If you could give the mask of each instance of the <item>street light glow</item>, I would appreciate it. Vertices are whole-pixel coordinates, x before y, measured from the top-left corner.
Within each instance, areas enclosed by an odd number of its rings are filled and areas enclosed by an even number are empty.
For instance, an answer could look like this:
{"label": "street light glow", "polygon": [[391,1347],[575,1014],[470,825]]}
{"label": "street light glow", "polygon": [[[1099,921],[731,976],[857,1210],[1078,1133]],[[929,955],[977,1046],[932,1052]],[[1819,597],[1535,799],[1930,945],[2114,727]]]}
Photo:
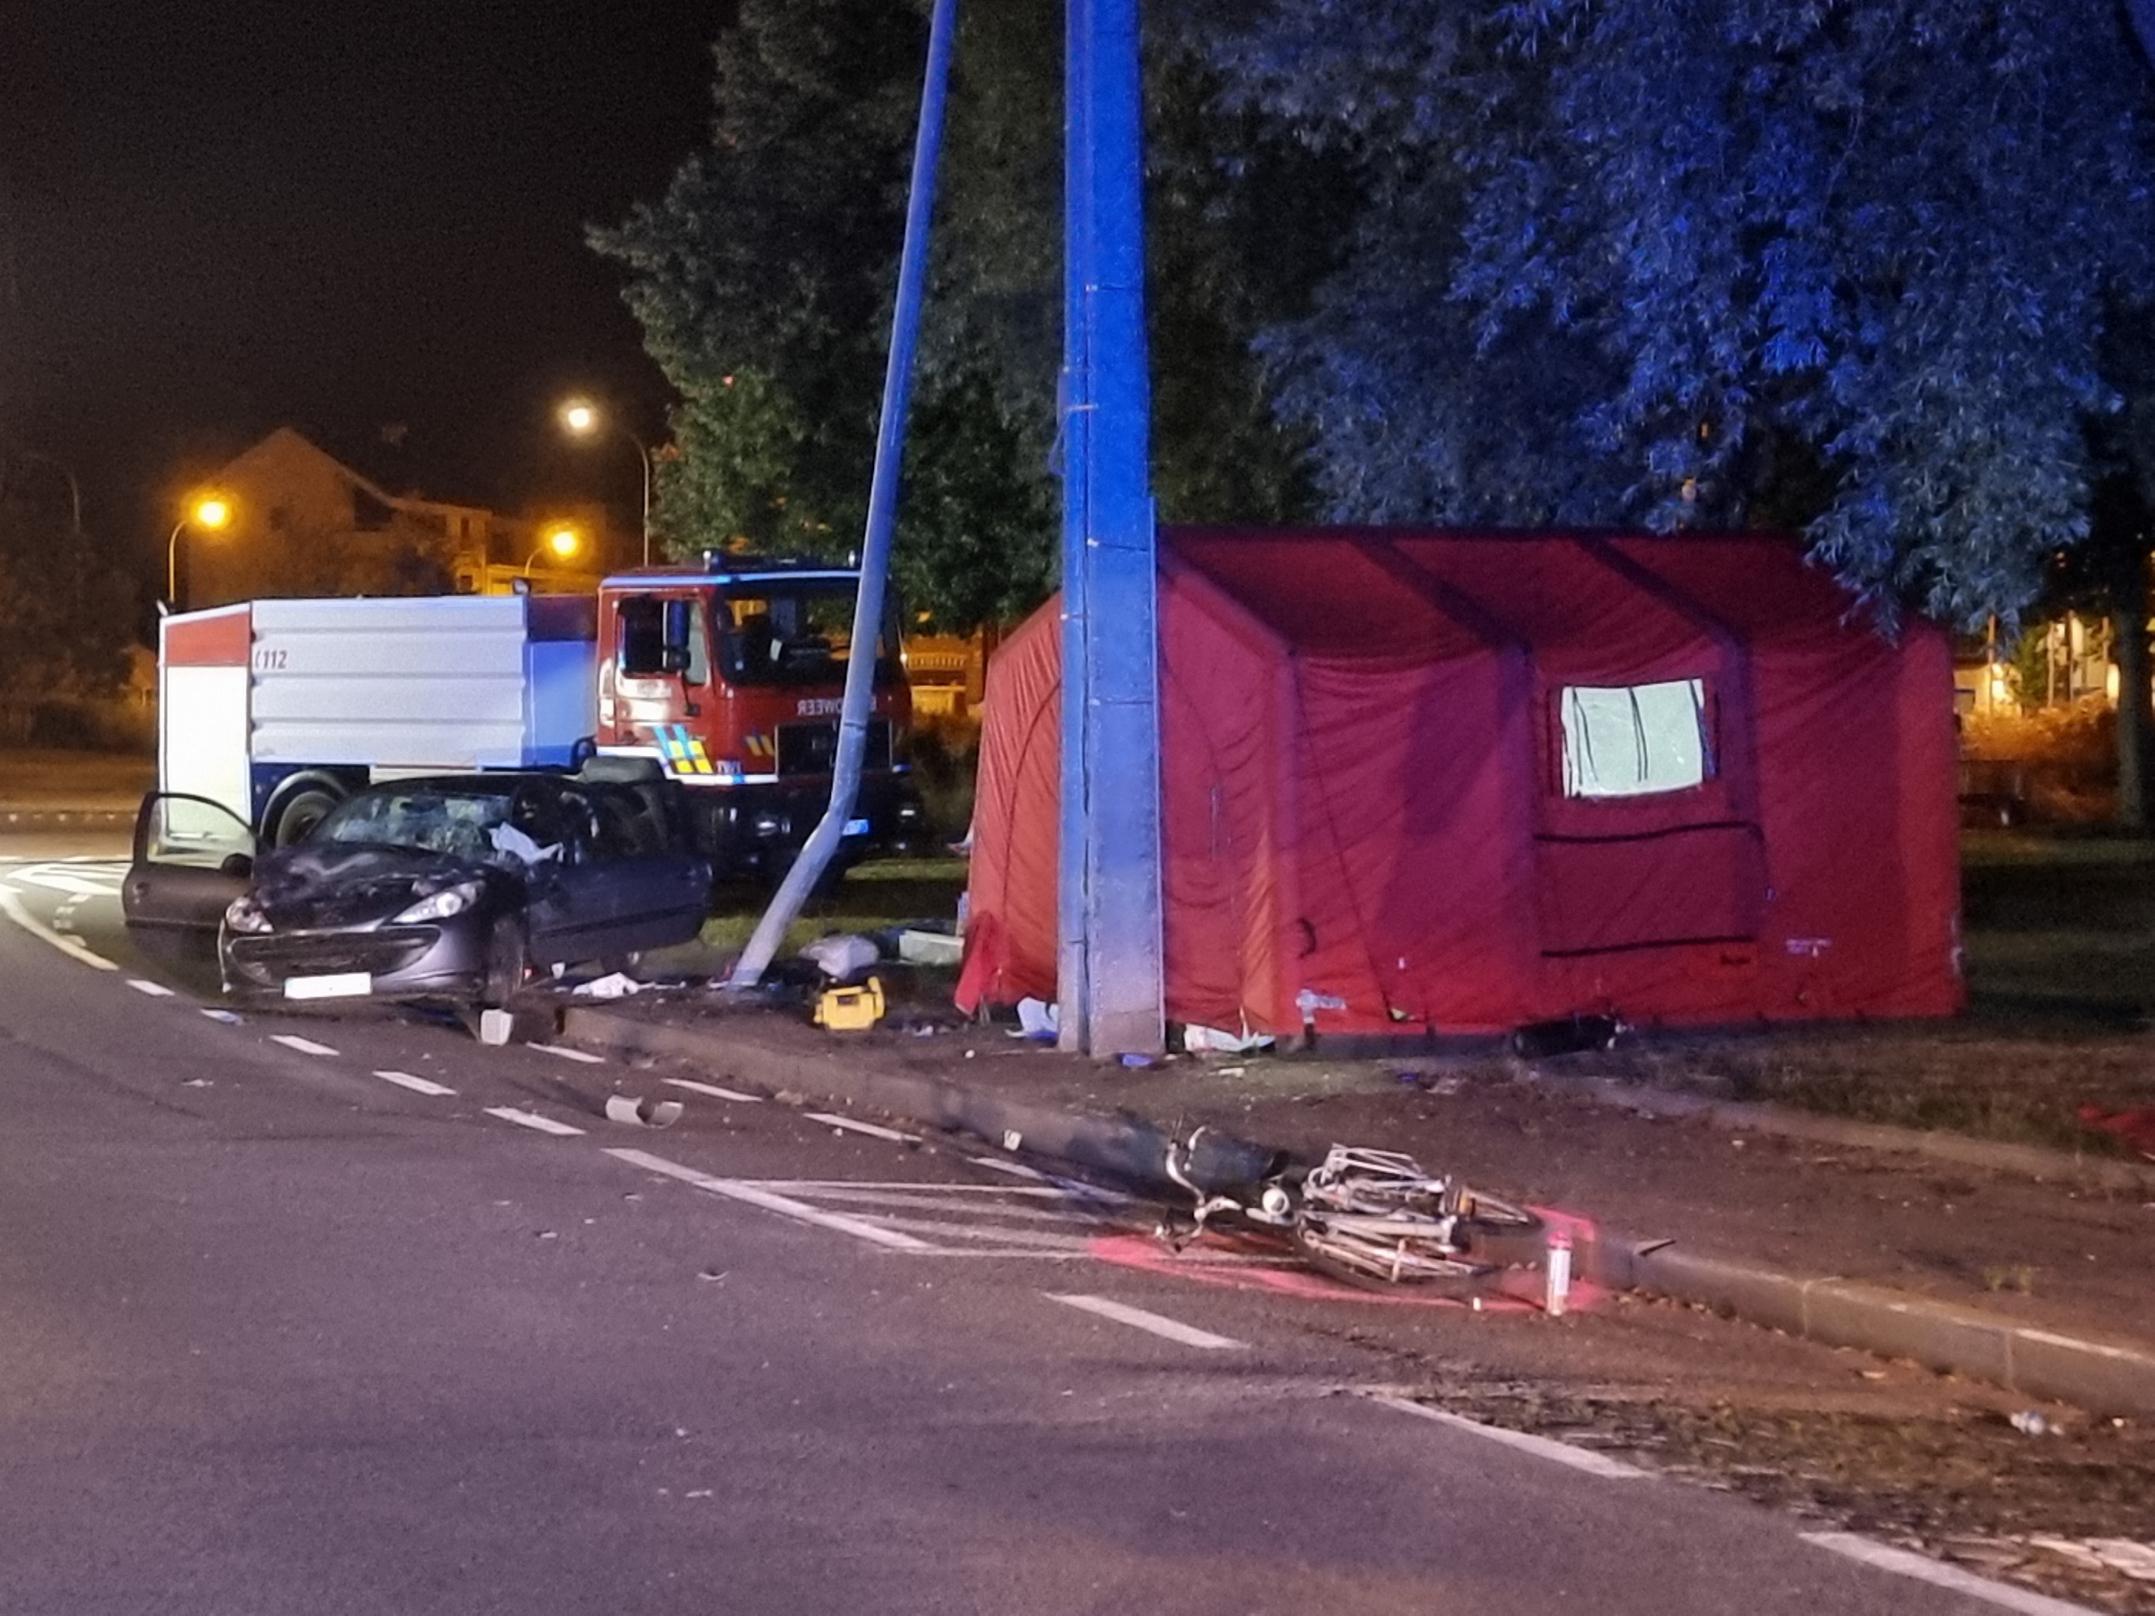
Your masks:
{"label": "street light glow", "polygon": [[563,425],[571,434],[587,437],[595,431],[599,423],[598,411],[591,403],[581,400],[572,400],[565,403],[560,410],[560,418]]}
{"label": "street light glow", "polygon": [[224,496],[206,495],[198,498],[193,505],[189,516],[194,526],[209,530],[221,530],[229,524],[232,516],[232,506]]}
{"label": "street light glow", "polygon": [[547,536],[546,543],[556,557],[566,560],[574,556],[580,548],[581,538],[577,530],[572,527],[563,526],[552,530]]}

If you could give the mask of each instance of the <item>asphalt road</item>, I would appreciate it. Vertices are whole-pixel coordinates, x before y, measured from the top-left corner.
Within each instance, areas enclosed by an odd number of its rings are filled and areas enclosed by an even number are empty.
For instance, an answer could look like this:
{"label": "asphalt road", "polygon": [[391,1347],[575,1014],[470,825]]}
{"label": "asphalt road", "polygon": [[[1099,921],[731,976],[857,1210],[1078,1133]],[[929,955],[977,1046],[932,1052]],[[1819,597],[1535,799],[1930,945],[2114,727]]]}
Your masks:
{"label": "asphalt road", "polygon": [[[1617,1616],[1934,1613],[2000,1608],[1812,1540],[1804,1523],[1551,1443],[1514,1444],[1387,1400],[1462,1354],[1567,1372],[1591,1331],[1596,1350],[1674,1365],[1717,1352],[1704,1322],[1663,1325],[1311,1300],[1275,1269],[1219,1255],[1168,1264],[1143,1237],[1152,1213],[960,1148],[838,1128],[805,1112],[531,1047],[485,1049],[446,1021],[222,1016],[200,956],[145,951],[116,924],[115,868],[0,845],[0,1349],[0,1612],[61,1616],[375,1612],[956,1612],[1589,1611]],[[608,1092],[680,1099],[687,1115],[664,1132],[604,1120]],[[1754,1345],[1751,1373],[1801,1384],[1811,1361]]]}

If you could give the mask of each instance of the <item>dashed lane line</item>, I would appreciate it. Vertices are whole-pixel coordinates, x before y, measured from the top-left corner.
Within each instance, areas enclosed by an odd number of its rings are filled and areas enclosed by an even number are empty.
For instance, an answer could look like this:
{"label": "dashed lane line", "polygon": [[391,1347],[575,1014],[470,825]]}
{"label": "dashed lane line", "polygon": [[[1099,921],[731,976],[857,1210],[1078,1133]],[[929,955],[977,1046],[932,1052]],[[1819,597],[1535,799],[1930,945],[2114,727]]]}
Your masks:
{"label": "dashed lane line", "polygon": [[999,1254],[1009,1256],[1058,1255],[1072,1259],[1090,1257],[1094,1239],[1092,1235],[1060,1233],[1000,1225],[956,1223],[948,1220],[920,1217],[886,1216],[877,1218],[878,1227],[921,1235],[932,1240],[955,1240],[1002,1248]]}
{"label": "dashed lane line", "polygon": [[1547,1438],[1486,1424],[1402,1397],[1382,1395],[1371,1398],[1375,1404],[1468,1433],[1607,1480],[1652,1480],[1650,1472],[1603,1454]]}
{"label": "dashed lane line", "polygon": [[233,1011],[218,1008],[202,1007],[198,1013],[203,1017],[225,1025],[244,1025],[244,1017]]}
{"label": "dashed lane line", "polygon": [[1015,1177],[1038,1181],[1046,1181],[1049,1175],[1027,1165],[992,1156],[974,1156],[966,1159],[972,1164]]}
{"label": "dashed lane line", "polygon": [[754,1184],[718,1178],[640,1150],[613,1147],[605,1153],[628,1164],[693,1185],[715,1195],[774,1212],[798,1222],[844,1234],[887,1249],[918,1254],[932,1252],[935,1248],[912,1236],[843,1214],[828,1212]]}
{"label": "dashed lane line", "polygon": [[2096,1616],[2090,1608],[1982,1577],[1942,1562],[1849,1533],[1821,1532],[1798,1534],[1801,1541],[1878,1569],[1947,1589],[2026,1616]]}
{"label": "dashed lane line", "polygon": [[1051,1301],[1199,1350],[1217,1351],[1246,1349],[1246,1343],[1184,1324],[1168,1317],[1094,1295],[1045,1293]]}
{"label": "dashed lane line", "polygon": [[821,1123],[845,1131],[854,1132],[888,1141],[911,1144],[919,1142],[919,1137],[899,1130],[829,1112],[809,1112],[804,1114],[807,1120]]}
{"label": "dashed lane line", "polygon": [[485,1114],[526,1128],[556,1136],[574,1136],[583,1134],[585,1130],[540,1114],[511,1107],[485,1107]]}
{"label": "dashed lane line", "polygon": [[721,1100],[740,1103],[761,1103],[765,1097],[699,1081],[677,1078],[667,1078],[662,1081],[671,1086]]}
{"label": "dashed lane line", "polygon": [[373,1075],[385,1081],[423,1095],[435,1097],[454,1095],[456,1091],[452,1088],[412,1074],[394,1070],[376,1070]]}
{"label": "dashed lane line", "polygon": [[158,983],[145,979],[129,978],[127,984],[130,988],[149,997],[156,998],[171,998],[175,996],[172,990]]}
{"label": "dashed lane line", "polygon": [[76,939],[61,934],[47,927],[30,915],[16,891],[10,886],[0,883],[0,913],[17,926],[79,963],[101,971],[115,972],[119,969],[115,964],[92,951]]}
{"label": "dashed lane line", "polygon": [[271,1035],[271,1041],[296,1052],[318,1057],[336,1057],[340,1052],[335,1048],[292,1033]]}
{"label": "dashed lane line", "polygon": [[580,1064],[604,1064],[604,1057],[568,1047],[550,1044],[531,1043],[528,1047],[556,1058]]}

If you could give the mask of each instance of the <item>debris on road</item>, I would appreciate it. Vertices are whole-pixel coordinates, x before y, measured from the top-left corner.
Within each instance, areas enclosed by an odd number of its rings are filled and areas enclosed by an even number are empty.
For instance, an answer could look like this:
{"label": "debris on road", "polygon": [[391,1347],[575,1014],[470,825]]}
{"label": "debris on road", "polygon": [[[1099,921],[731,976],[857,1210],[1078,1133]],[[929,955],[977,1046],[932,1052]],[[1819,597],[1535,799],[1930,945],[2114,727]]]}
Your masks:
{"label": "debris on road", "polygon": [[573,995],[611,1001],[625,998],[650,989],[654,984],[635,979],[622,972],[617,971],[593,980],[576,985],[571,991]]}
{"label": "debris on road", "polygon": [[955,967],[962,963],[963,939],[953,934],[928,930],[908,928],[900,932],[898,942],[898,958],[904,962],[935,967]]}
{"label": "debris on road", "polygon": [[1277,1040],[1268,1034],[1246,1032],[1238,1034],[1215,1028],[1197,1025],[1186,1025],[1183,1031],[1183,1045],[1185,1052],[1194,1055],[1210,1054],[1245,1055],[1273,1049]]}
{"label": "debris on road", "polygon": [[683,1115],[684,1105],[678,1101],[617,1095],[609,1095],[605,1103],[605,1116],[615,1123],[661,1129],[672,1126]]}
{"label": "debris on road", "polygon": [[1039,1042],[1052,1042],[1059,1035],[1059,1011],[1057,1007],[1035,998],[1020,999],[1016,1007],[1020,1030],[1012,1036]]}
{"label": "debris on road", "polygon": [[871,939],[855,934],[839,933],[819,939],[801,948],[799,956],[817,966],[830,981],[842,984],[852,982],[880,962],[880,951]]}

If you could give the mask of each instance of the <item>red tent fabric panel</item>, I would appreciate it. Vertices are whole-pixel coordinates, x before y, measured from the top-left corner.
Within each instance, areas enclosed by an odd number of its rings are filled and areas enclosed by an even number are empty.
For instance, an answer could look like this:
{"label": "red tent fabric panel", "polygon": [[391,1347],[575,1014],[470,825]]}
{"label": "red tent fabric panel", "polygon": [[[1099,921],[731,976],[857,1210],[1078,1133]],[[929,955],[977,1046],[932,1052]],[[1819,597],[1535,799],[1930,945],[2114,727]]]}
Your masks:
{"label": "red tent fabric panel", "polygon": [[969,883],[969,921],[957,1002],[970,1015],[983,1003],[1008,1005],[1027,997],[1054,1000],[1057,968],[1056,899],[1060,765],[1060,615],[1058,599],[1040,608],[1006,640],[990,661],[984,698],[985,716],[977,775]]}
{"label": "red tent fabric panel", "polygon": [[1280,736],[1283,650],[1277,638],[1199,576],[1172,566],[1163,569],[1161,600],[1163,791],[1163,937],[1168,1014],[1177,1022],[1279,1033],[1296,1025],[1280,961],[1282,893],[1292,882],[1281,852],[1292,836],[1286,774],[1292,763]]}
{"label": "red tent fabric panel", "polygon": [[1923,1016],[1955,1013],[1966,999],[1956,960],[1960,880],[1950,639],[1934,623],[1908,617],[1890,642],[1829,574],[1805,562],[1796,543],[1760,537],[1648,537],[1614,540],[1615,547],[1743,634],[1750,649],[1757,716],[1755,745],[1763,778],[1761,805],[1774,899],[1762,943],[1760,995],[1782,1015]]}
{"label": "red tent fabric panel", "polygon": [[1525,707],[1500,657],[1488,655],[1398,670],[1316,658],[1297,663],[1294,789],[1298,798],[1299,986],[1316,997],[1309,1018],[1319,1029],[1494,1028],[1514,1026],[1529,1003],[1533,903],[1529,827],[1519,809],[1518,772],[1527,744]]}

